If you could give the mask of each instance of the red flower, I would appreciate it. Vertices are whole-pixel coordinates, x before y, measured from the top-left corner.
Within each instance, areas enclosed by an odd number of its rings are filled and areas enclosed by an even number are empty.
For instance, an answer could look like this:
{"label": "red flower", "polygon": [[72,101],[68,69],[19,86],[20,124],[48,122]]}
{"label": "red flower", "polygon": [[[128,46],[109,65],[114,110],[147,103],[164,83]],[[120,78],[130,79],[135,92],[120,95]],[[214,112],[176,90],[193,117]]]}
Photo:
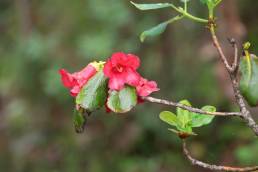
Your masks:
{"label": "red flower", "polygon": [[140,64],[140,61],[138,57],[132,54],[127,54],[120,52],[113,54],[110,59],[108,59],[104,67],[104,74],[109,78],[109,82],[108,85],[110,89],[115,90],[121,90],[124,86],[126,84],[133,86],[137,86],[139,82],[140,78],[140,76],[136,71]]}
{"label": "red flower", "polygon": [[62,81],[64,86],[70,89],[70,94],[75,97],[79,93],[81,89],[93,75],[95,75],[97,71],[97,68],[91,63],[85,67],[85,68],[78,72],[72,73],[72,74],[68,72],[64,69],[60,69],[59,72],[61,76]]}
{"label": "red flower", "polygon": [[154,81],[149,81],[143,78],[141,78],[139,82],[139,83],[136,88],[138,96],[146,97],[147,96],[151,94],[152,92],[159,91],[159,88],[157,88],[157,83]]}

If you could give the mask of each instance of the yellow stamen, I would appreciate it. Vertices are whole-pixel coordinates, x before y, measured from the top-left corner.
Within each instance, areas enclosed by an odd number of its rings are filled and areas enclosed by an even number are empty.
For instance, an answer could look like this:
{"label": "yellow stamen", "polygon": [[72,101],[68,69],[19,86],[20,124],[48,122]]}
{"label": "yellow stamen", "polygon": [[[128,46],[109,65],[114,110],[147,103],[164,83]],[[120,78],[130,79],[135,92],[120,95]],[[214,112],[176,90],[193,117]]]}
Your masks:
{"label": "yellow stamen", "polygon": [[98,71],[104,67],[105,62],[103,61],[98,61],[100,62],[95,61],[90,63],[97,71]]}

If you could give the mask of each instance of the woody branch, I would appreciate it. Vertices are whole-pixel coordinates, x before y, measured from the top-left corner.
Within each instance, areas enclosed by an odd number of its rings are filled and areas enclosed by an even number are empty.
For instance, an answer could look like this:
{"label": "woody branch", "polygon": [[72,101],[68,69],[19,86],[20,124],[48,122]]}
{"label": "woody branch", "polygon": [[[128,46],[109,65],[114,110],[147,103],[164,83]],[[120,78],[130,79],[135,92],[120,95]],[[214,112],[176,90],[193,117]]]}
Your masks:
{"label": "woody branch", "polygon": [[[193,112],[201,114],[227,117],[228,116],[235,116],[239,117],[244,120],[249,128],[253,131],[256,136],[258,136],[258,125],[253,118],[245,103],[244,99],[240,91],[239,86],[239,82],[237,78],[239,68],[240,56],[238,53],[238,49],[236,41],[233,39],[229,40],[234,49],[234,60],[232,64],[229,63],[223,51],[215,32],[215,26],[214,19],[210,19],[209,25],[208,27],[211,34],[212,40],[214,45],[218,52],[218,53],[228,72],[232,85],[236,102],[241,112],[207,112],[200,109],[187,106],[179,103],[166,100],[162,99],[159,99],[151,97],[143,97],[144,100],[152,103],[156,103],[166,105],[177,107]],[[244,168],[239,167],[219,166],[220,165],[209,164],[193,158],[187,149],[186,143],[183,138],[183,151],[185,155],[192,164],[202,167],[206,169],[221,171],[226,171],[245,172],[258,171],[258,166],[250,167],[242,167]]]}

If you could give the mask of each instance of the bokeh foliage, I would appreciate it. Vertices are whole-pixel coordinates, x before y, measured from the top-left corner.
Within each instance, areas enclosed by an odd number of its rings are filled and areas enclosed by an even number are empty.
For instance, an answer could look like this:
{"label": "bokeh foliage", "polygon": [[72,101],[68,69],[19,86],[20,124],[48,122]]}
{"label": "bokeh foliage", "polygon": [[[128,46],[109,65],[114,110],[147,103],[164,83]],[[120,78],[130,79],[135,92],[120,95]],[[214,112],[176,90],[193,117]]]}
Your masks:
{"label": "bokeh foliage", "polygon": [[[188,99],[196,105],[210,104],[216,106],[220,110],[237,110],[225,96],[216,79],[214,67],[217,62],[203,57],[200,52],[203,43],[200,37],[205,40],[207,36],[205,28],[189,21],[181,21],[175,25],[169,26],[165,33],[159,37],[149,39],[142,45],[137,36],[147,28],[154,26],[172,15],[170,9],[144,14],[136,10],[127,0],[31,0],[0,0],[0,7],[0,153],[0,171],[31,172],[55,171],[121,172],[146,172],[169,171],[189,171],[200,170],[191,167],[181,153],[180,140],[166,130],[167,125],[161,122],[158,117],[159,112],[163,110],[171,110],[170,108],[146,103],[138,106],[130,113],[123,115],[107,114],[103,111],[95,113],[88,121],[85,133],[81,135],[75,134],[72,122],[73,102],[67,91],[61,84],[57,70],[64,67],[71,71],[76,71],[95,59],[101,60],[110,56],[112,52],[121,51],[135,53],[141,57],[142,64],[140,69],[142,74],[157,81],[161,90],[156,96],[175,100]],[[195,157],[216,163],[229,162],[236,164],[251,165],[257,159],[256,155],[251,156],[250,152],[256,152],[258,143],[253,141],[253,134],[237,119],[224,119],[218,118],[212,125],[199,129],[197,138],[192,139],[191,150]],[[254,9],[258,8],[258,3],[253,1],[237,0],[243,23],[247,26],[249,38],[257,52],[258,48],[257,39],[258,35],[256,14]],[[203,7],[194,2],[191,11],[197,15],[206,15]]]}

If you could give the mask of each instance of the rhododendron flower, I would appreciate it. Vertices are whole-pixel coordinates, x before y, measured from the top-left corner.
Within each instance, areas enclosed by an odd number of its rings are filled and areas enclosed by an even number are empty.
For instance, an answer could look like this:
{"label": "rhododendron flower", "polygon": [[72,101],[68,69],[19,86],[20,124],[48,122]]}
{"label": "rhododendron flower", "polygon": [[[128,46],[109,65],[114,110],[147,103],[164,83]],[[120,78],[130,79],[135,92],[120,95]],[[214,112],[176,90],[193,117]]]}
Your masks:
{"label": "rhododendron flower", "polygon": [[72,74],[68,72],[64,69],[60,69],[59,72],[61,76],[62,81],[64,86],[70,89],[70,94],[75,97],[79,93],[81,89],[88,81],[92,76],[96,74],[96,73],[104,63],[102,62],[96,63],[98,62],[95,62],[88,64],[85,68],[78,72],[72,73]]}
{"label": "rhododendron flower", "polygon": [[111,90],[121,90],[124,86],[126,84],[133,86],[137,86],[140,80],[140,76],[136,71],[140,64],[140,61],[138,57],[132,54],[127,54],[120,52],[113,54],[110,59],[108,59],[104,67],[104,73],[109,79],[109,81],[108,85]]}
{"label": "rhododendron flower", "polygon": [[148,81],[148,80],[144,78],[140,78],[139,84],[138,84],[136,88],[138,96],[146,97],[147,96],[151,94],[152,92],[159,91],[159,87],[158,89],[157,84],[155,81]]}

